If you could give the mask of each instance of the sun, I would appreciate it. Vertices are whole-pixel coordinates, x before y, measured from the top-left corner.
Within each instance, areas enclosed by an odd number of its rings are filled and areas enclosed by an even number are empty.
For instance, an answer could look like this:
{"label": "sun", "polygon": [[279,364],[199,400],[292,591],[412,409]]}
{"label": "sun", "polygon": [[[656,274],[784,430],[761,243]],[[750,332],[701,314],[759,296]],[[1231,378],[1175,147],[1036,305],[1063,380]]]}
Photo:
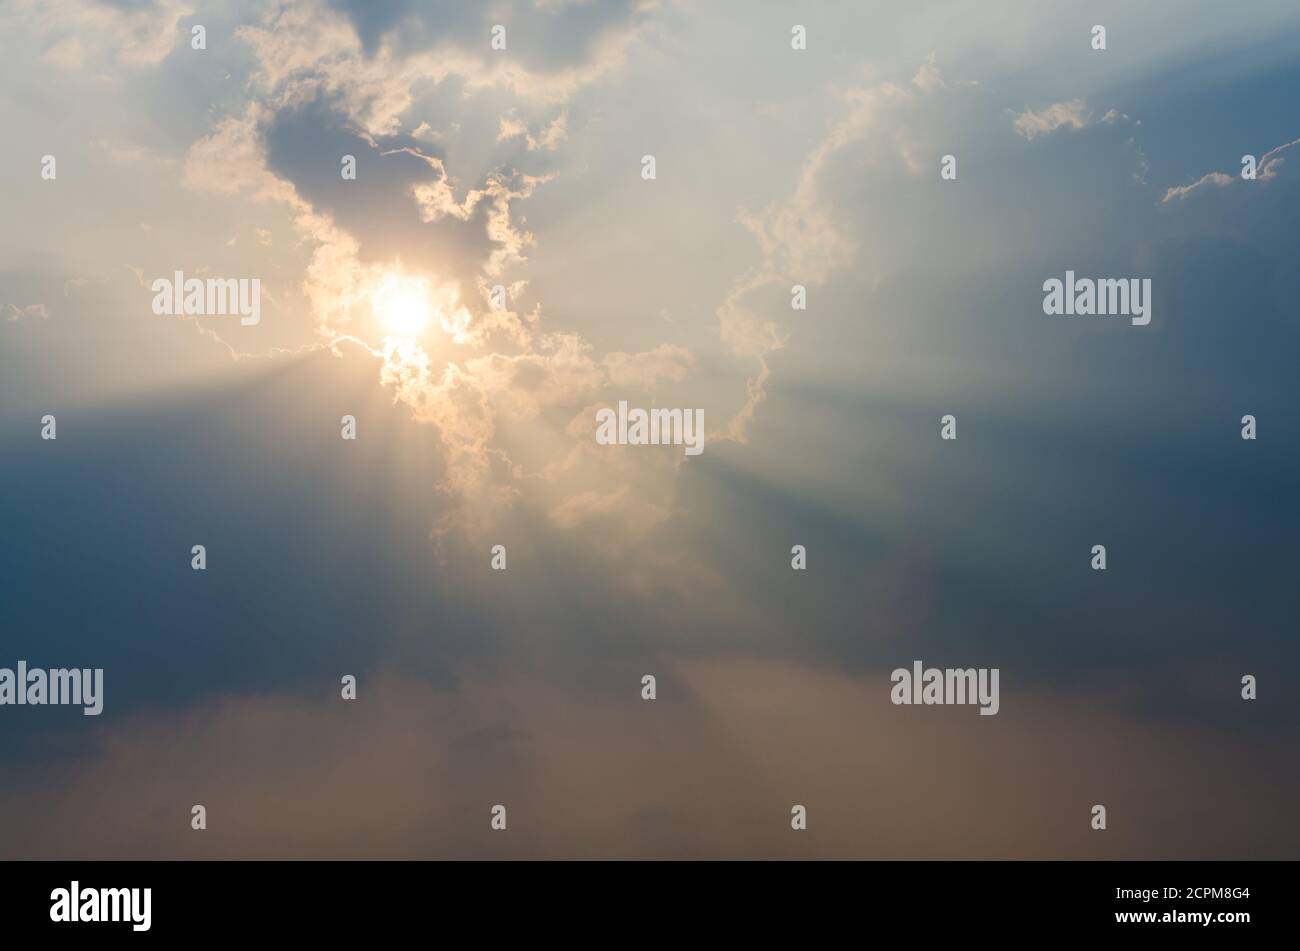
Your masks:
{"label": "sun", "polygon": [[430,324],[431,312],[428,281],[423,278],[405,276],[397,273],[387,273],[371,297],[372,310],[387,335],[409,339],[417,338]]}

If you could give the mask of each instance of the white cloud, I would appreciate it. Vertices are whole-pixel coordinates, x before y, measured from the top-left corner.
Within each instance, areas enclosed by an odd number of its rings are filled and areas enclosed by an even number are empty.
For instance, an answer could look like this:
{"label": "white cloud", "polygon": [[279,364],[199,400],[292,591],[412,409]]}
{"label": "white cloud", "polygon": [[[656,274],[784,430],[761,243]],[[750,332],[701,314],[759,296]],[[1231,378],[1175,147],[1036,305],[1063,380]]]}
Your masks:
{"label": "white cloud", "polygon": [[[654,4],[632,4],[627,23],[594,36],[577,61],[559,64],[548,70],[527,69],[519,57],[494,55],[485,42],[457,42],[454,38],[441,41],[434,47],[404,54],[389,36],[373,52],[367,53],[347,16],[322,0],[308,0],[270,11],[260,25],[240,27],[236,35],[250,46],[259,64],[256,79],[267,95],[282,107],[304,102],[325,92],[354,123],[372,135],[389,135],[400,131],[402,117],[413,104],[417,88],[455,78],[469,92],[505,89],[524,102],[553,103],[565,102],[575,91],[621,65],[645,15]],[[566,119],[558,119],[535,139],[539,149],[564,138]]]}
{"label": "white cloud", "polygon": [[[1226,188],[1238,180],[1236,176],[1221,172],[1215,171],[1206,174],[1190,185],[1170,187],[1161,199],[1162,203],[1186,199],[1198,191],[1204,191],[1212,188],[1219,189]],[[1257,160],[1257,182],[1268,182],[1275,178],[1285,161],[1284,152],[1300,144],[1300,138],[1272,149]]]}
{"label": "white cloud", "polygon": [[561,113],[550,122],[541,133],[534,135],[522,121],[512,116],[503,116],[500,120],[498,141],[508,141],[512,139],[523,137],[529,152],[542,150],[554,152],[567,137],[567,113]]}
{"label": "white cloud", "polygon": [[[1030,141],[1064,127],[1080,129],[1088,125],[1093,117],[1085,99],[1077,98],[1066,102],[1055,103],[1037,112],[1029,110],[1015,115],[1014,122],[1015,131]],[[1113,121],[1112,113],[1107,113],[1108,121]]]}
{"label": "white cloud", "polygon": [[1228,187],[1234,180],[1232,176],[1218,172],[1210,172],[1192,184],[1185,186],[1178,186],[1169,188],[1161,199],[1162,203],[1167,203],[1175,199],[1181,199],[1185,198],[1197,189],[1210,187],[1219,188]]}
{"label": "white cloud", "polygon": [[6,304],[0,307],[0,312],[8,322],[15,322],[26,319],[46,319],[49,315],[44,303],[36,303],[31,305],[20,306],[12,304]]}
{"label": "white cloud", "polygon": [[[476,306],[460,297],[462,290],[474,290],[486,300],[492,283],[508,283],[513,301],[526,289],[526,281],[501,279],[524,263],[533,235],[515,224],[512,205],[531,196],[549,178],[499,170],[488,174],[482,184],[458,196],[442,159],[407,146],[399,150],[420,158],[428,167],[431,178],[411,188],[412,208],[425,223],[479,221],[490,243],[468,286],[397,261],[366,259],[359,240],[300,196],[293,184],[278,177],[267,165],[264,130],[273,116],[269,108],[254,103],[240,116],[227,118],[188,150],[183,179],[192,188],[287,206],[302,239],[312,248],[301,286],[320,337],[339,352],[353,344],[382,359],[380,379],[416,419],[435,427],[445,454],[445,474],[437,489],[455,502],[435,531],[457,530],[478,537],[497,524],[525,493],[534,494],[557,526],[574,530],[617,505],[628,524],[616,543],[627,544],[667,516],[678,457],[647,462],[616,451],[594,453],[594,414],[586,428],[568,426],[593,402],[684,380],[695,366],[687,349],[666,342],[641,352],[612,352],[602,356],[579,334],[540,332],[541,306],[527,313]],[[425,280],[441,336],[419,341],[387,338],[369,309],[377,286],[396,272]],[[520,446],[520,429],[546,432]],[[637,484],[636,492],[617,492],[619,486]],[[546,134],[557,142],[554,120]],[[545,414],[555,415],[559,423],[547,424]]]}

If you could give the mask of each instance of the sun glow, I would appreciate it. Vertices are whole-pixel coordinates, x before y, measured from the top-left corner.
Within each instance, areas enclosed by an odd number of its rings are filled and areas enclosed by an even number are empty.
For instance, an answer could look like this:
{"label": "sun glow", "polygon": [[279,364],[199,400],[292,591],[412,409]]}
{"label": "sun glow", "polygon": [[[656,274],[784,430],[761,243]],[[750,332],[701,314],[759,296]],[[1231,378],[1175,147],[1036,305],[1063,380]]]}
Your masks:
{"label": "sun glow", "polygon": [[407,339],[415,339],[430,325],[432,315],[430,306],[428,281],[423,278],[410,277],[394,273],[385,275],[371,298],[372,309],[385,334]]}

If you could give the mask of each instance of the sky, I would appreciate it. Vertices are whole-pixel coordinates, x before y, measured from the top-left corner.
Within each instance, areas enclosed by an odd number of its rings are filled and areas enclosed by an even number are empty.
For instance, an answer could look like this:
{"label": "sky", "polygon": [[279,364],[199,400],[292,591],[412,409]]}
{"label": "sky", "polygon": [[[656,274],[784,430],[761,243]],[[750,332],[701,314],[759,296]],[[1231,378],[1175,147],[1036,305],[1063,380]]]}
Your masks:
{"label": "sky", "polygon": [[[0,858],[1294,858],[1300,854],[1300,710],[1293,585],[1300,574],[1300,411],[1295,391],[1300,289],[1300,9],[1288,0],[918,3],[635,0],[188,2],[182,0],[9,0],[0,11],[0,667],[103,668],[105,709],[0,705]],[[1000,711],[891,703],[892,670],[925,666],[1000,670]],[[1151,321],[1044,314],[1044,281],[1079,277],[1151,279]],[[596,413],[619,404],[703,411],[705,449],[599,443]],[[157,314],[154,280],[258,279],[261,318]]]}

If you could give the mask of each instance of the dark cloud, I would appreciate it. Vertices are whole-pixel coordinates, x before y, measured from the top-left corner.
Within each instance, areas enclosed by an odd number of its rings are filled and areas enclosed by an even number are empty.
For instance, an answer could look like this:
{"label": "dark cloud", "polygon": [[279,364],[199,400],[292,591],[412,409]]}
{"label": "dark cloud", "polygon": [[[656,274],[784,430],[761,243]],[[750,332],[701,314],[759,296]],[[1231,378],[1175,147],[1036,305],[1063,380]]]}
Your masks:
{"label": "dark cloud", "polygon": [[[378,142],[351,129],[326,100],[315,100],[299,109],[278,115],[266,133],[267,163],[272,172],[291,183],[314,208],[331,216],[342,228],[359,240],[361,260],[388,262],[398,258],[406,265],[460,281],[463,302],[475,303],[474,281],[496,244],[487,235],[488,202],[481,202],[465,220],[448,214],[433,222],[422,221],[412,188],[448,180],[439,147],[404,136],[389,136]],[[449,182],[457,202],[463,202],[469,189],[485,184],[481,180]],[[344,154],[357,158],[357,180],[344,180],[339,172]]]}

